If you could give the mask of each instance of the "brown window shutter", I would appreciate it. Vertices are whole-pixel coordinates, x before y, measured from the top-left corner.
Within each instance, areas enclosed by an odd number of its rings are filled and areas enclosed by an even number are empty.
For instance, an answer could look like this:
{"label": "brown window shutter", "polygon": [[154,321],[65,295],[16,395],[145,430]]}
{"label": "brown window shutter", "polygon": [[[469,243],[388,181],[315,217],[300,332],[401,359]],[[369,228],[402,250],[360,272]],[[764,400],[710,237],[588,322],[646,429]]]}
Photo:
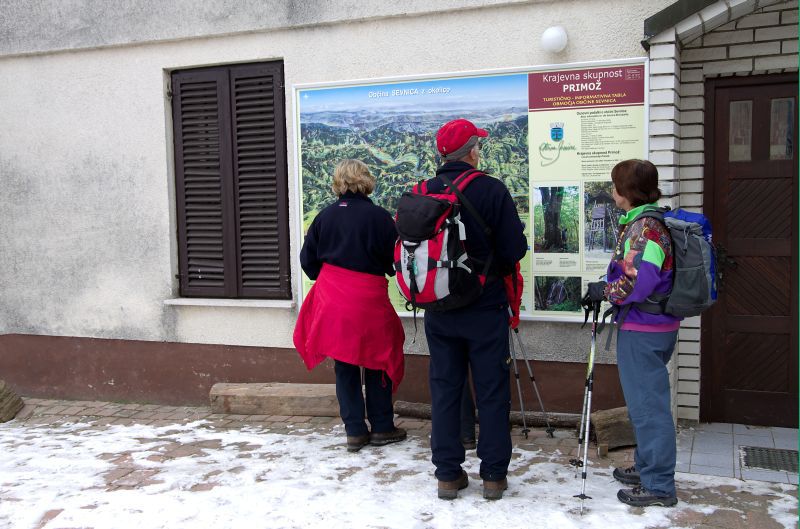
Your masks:
{"label": "brown window shutter", "polygon": [[233,170],[236,229],[236,250],[239,297],[286,299],[291,298],[289,259],[288,210],[285,120],[283,82],[283,66],[281,62],[230,67],[230,87],[232,118]]}
{"label": "brown window shutter", "polygon": [[236,295],[235,228],[233,213],[226,205],[232,198],[230,130],[230,112],[227,71],[223,68],[172,73],[174,139],[176,174],[177,217],[179,248],[180,292],[181,296],[210,297],[232,297]]}

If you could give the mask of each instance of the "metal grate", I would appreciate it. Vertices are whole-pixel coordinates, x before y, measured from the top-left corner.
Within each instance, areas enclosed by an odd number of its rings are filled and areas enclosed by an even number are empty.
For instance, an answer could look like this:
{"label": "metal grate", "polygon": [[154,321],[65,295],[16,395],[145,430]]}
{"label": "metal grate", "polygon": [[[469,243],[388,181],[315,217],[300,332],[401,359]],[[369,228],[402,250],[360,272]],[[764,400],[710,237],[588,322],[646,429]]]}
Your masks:
{"label": "metal grate", "polygon": [[776,471],[785,471],[793,473],[798,473],[798,451],[794,450],[780,449],[757,447],[742,446],[741,449],[743,467],[765,469]]}

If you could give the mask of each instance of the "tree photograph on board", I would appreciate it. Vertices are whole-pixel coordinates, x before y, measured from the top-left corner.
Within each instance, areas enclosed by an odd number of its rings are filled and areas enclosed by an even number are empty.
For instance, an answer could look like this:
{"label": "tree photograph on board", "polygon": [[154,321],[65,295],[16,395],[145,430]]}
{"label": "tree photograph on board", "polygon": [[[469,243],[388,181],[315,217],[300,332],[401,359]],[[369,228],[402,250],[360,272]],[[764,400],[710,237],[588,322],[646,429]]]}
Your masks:
{"label": "tree photograph on board", "polygon": [[578,186],[542,186],[533,188],[534,238],[534,252],[543,253],[579,253],[579,191]]}
{"label": "tree photograph on board", "polygon": [[535,310],[540,311],[579,312],[581,309],[580,301],[581,297],[581,277],[575,277],[543,276],[536,276],[534,282],[534,296]]}

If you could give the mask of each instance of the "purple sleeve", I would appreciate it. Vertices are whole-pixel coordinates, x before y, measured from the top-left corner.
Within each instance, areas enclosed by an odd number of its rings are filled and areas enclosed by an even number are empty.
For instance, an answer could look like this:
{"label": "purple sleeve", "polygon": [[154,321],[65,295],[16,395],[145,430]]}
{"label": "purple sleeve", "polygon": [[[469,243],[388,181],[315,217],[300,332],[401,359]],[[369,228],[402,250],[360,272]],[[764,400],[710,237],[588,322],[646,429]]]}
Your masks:
{"label": "purple sleeve", "polygon": [[660,231],[648,218],[641,223],[630,227],[632,233],[628,239],[629,247],[623,258],[619,263],[622,269],[620,276],[607,284],[606,293],[608,300],[612,303],[618,305],[641,302],[651,295],[662,280],[661,266],[644,259],[645,251],[649,240],[657,241]]}
{"label": "purple sleeve", "polygon": [[660,268],[649,262],[644,261],[640,264],[635,280],[631,280],[625,273],[620,279],[620,282],[625,281],[624,287],[613,293],[609,299],[616,304],[620,304],[635,303],[645,301],[654,291],[656,287],[661,280]]}

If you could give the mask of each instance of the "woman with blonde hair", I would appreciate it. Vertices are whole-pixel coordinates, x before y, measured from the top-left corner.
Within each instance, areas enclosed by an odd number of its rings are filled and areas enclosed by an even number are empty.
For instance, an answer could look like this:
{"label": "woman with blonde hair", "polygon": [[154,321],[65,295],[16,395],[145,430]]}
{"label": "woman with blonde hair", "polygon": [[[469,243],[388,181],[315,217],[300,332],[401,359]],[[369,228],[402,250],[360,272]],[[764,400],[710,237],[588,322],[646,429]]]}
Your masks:
{"label": "woman with blonde hair", "polygon": [[[294,334],[294,344],[310,371],[326,357],[334,359],[337,397],[347,436],[347,451],[356,452],[368,444],[380,446],[406,439],[406,432],[394,425],[392,394],[400,384],[404,371],[403,345],[404,333],[401,323],[389,300],[387,275],[394,276],[393,255],[397,233],[391,214],[368,199],[375,186],[375,180],[366,165],[358,160],[345,159],[335,167],[332,189],[339,199],[319,212],[309,228],[300,254],[301,267],[309,278],[316,281],[303,302]],[[362,393],[361,368],[363,366],[366,403]]]}

